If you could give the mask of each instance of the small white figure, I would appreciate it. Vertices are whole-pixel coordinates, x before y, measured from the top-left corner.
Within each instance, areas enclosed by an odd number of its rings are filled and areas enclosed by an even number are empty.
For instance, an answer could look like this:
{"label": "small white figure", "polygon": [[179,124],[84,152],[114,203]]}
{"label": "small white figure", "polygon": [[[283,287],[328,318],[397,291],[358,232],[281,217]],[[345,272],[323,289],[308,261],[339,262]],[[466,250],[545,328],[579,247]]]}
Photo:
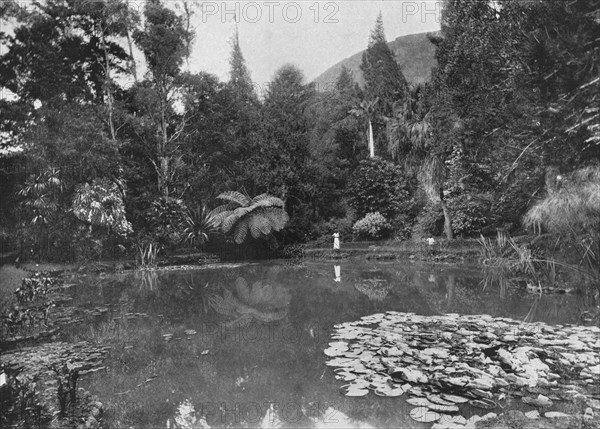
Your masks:
{"label": "small white figure", "polygon": [[335,276],[334,281],[337,282],[341,282],[341,266],[339,265],[335,265],[334,268],[334,272]]}
{"label": "small white figure", "polygon": [[428,238],[428,242],[429,246],[433,246],[435,243],[435,239],[433,237],[429,237],[431,238]]}
{"label": "small white figure", "polygon": [[340,249],[339,233],[337,232],[333,234],[334,240],[333,245],[333,250]]}

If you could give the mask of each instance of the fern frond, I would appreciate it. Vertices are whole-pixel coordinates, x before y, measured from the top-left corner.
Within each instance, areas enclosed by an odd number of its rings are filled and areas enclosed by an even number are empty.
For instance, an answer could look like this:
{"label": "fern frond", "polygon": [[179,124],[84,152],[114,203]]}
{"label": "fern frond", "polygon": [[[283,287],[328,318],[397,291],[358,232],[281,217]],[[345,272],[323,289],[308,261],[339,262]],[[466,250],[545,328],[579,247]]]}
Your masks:
{"label": "fern frond", "polygon": [[219,213],[215,213],[211,212],[212,217],[215,228],[220,228],[225,219],[231,215],[231,211],[224,211]]}
{"label": "fern frond", "polygon": [[235,214],[236,213],[228,212],[228,215],[220,224],[221,231],[224,233],[228,233],[234,226],[234,225],[240,221],[240,217]]}
{"label": "fern frond", "polygon": [[248,197],[237,191],[228,191],[220,194],[217,198],[223,200],[229,201],[237,204],[240,206],[247,206],[251,204],[251,200]]}
{"label": "fern frond", "polygon": [[217,207],[210,212],[210,213],[214,214],[218,214],[223,212],[230,211],[234,210],[239,207],[239,204],[230,202],[230,203],[225,204]]}
{"label": "fern frond", "polygon": [[256,214],[250,218],[249,223],[249,227],[251,234],[254,238],[258,238],[264,235],[268,235],[272,229],[271,224],[268,218],[260,214]]}
{"label": "fern frond", "polygon": [[284,208],[284,201],[279,198],[272,196],[268,194],[262,194],[255,197],[252,201],[252,205],[261,206],[272,206]]}
{"label": "fern frond", "polygon": [[242,218],[255,210],[254,206],[250,206],[248,207],[239,207],[232,212],[234,215],[241,219]]}
{"label": "fern frond", "polygon": [[247,235],[249,227],[248,225],[249,223],[249,218],[245,218],[240,221],[240,222],[236,224],[235,229],[233,234],[234,240],[237,244],[241,244],[245,239]]}
{"label": "fern frond", "polygon": [[264,209],[262,215],[267,218],[275,231],[279,231],[284,228],[288,221],[289,221],[289,217],[287,213],[283,209],[271,207],[271,208]]}

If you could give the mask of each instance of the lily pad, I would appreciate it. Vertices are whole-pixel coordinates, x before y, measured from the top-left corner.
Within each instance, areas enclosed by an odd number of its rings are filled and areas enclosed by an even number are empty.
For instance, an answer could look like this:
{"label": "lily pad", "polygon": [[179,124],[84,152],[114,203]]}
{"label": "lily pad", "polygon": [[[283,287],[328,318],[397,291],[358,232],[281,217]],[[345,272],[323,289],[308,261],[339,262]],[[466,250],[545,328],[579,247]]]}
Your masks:
{"label": "lily pad", "polygon": [[439,429],[452,429],[464,427],[467,423],[467,420],[463,416],[457,415],[452,416],[450,415],[442,415],[438,422],[433,425],[432,429],[436,428]]}
{"label": "lily pad", "polygon": [[536,407],[540,407],[540,408],[552,406],[553,402],[547,397],[543,395],[539,394],[537,398],[529,397],[523,397],[522,400],[525,403]]}
{"label": "lily pad", "polygon": [[547,418],[555,419],[562,418],[571,418],[572,416],[568,414],[560,412],[552,411],[554,412],[547,412],[543,415]]}
{"label": "lily pad", "polygon": [[440,405],[454,405],[454,402],[449,401],[444,399],[439,395],[434,394],[430,394],[425,397],[431,402]]}
{"label": "lily pad", "polygon": [[443,394],[440,395],[442,399],[452,402],[456,404],[460,404],[465,403],[469,401],[469,399],[464,397],[455,395],[441,393]]}
{"label": "lily pad", "polygon": [[414,369],[406,368],[397,368],[390,371],[390,376],[395,379],[400,379],[406,381],[410,383],[420,383],[424,384],[428,382],[428,378],[422,371]]}
{"label": "lily pad", "polygon": [[539,419],[540,417],[540,415],[538,411],[536,410],[532,410],[524,413],[527,418],[530,419]]}
{"label": "lily pad", "polygon": [[374,391],[376,395],[380,396],[391,397],[398,397],[403,395],[404,391],[401,387],[397,388],[390,388],[392,387],[387,388],[383,387],[385,388],[379,388]]}
{"label": "lily pad", "polygon": [[489,399],[485,399],[481,398],[483,399],[478,399],[469,401],[469,404],[474,407],[484,409],[493,409],[497,407],[497,404],[493,401]]}
{"label": "lily pad", "polygon": [[357,376],[357,375],[354,374],[349,372],[341,372],[337,374],[335,378],[344,381],[351,381],[356,380]]}
{"label": "lily pad", "polygon": [[410,412],[410,417],[414,420],[419,422],[428,423],[434,422],[440,419],[442,415],[438,413],[432,411],[425,407],[419,407],[413,408]]}
{"label": "lily pad", "polygon": [[360,397],[365,396],[369,393],[369,389],[351,388],[347,390],[346,390],[345,394],[346,396],[355,397]]}
{"label": "lily pad", "polygon": [[413,397],[410,398],[406,399],[406,402],[414,406],[425,406],[425,407],[431,404],[433,404],[425,398]]}

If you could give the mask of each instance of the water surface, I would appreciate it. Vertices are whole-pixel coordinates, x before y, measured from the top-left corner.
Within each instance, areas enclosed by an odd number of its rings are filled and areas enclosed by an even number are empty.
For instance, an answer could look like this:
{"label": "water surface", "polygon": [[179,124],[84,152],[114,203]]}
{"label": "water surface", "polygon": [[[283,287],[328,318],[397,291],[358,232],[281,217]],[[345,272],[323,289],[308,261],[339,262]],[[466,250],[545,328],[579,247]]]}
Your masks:
{"label": "water surface", "polygon": [[105,317],[74,328],[69,334],[74,339],[84,339],[113,345],[107,369],[86,377],[80,383],[100,398],[109,410],[105,418],[110,427],[156,428],[177,427],[203,427],[204,422],[212,427],[429,427],[411,420],[403,398],[382,398],[371,394],[363,398],[349,398],[338,393],[342,383],[334,378],[333,369],[324,365],[328,357],[323,354],[335,324],[355,320],[365,315],[391,310],[426,315],[449,313],[481,314],[554,324],[576,323],[582,299],[571,294],[539,297],[483,286],[480,269],[474,266],[448,266],[415,264],[408,262],[371,263],[352,261],[336,263],[307,262],[301,265],[275,261],[264,263],[217,265],[188,271],[132,272],[112,276],[79,278],[73,292],[76,302],[83,306],[107,306],[110,310]]}

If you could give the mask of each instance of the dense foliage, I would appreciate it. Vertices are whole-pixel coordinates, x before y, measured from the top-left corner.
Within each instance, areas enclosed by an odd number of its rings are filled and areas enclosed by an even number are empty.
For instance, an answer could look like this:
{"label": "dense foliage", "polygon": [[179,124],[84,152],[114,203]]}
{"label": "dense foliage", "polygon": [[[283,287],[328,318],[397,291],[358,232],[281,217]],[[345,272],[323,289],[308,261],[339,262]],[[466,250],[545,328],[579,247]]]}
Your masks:
{"label": "dense foliage", "polygon": [[353,232],[355,236],[361,239],[380,239],[385,238],[390,234],[392,227],[383,215],[378,212],[371,212],[366,214],[363,218],[357,221],[353,226]]}
{"label": "dense foliage", "polygon": [[[329,91],[320,91],[305,80],[301,70],[289,64],[276,70],[265,94],[256,94],[236,29],[230,55],[231,74],[227,83],[205,72],[188,73],[186,63],[195,38],[190,30],[190,9],[180,10],[160,0],[146,1],[140,15],[123,0],[88,2],[49,0],[23,8],[16,2],[3,2],[1,12],[11,31],[1,32],[0,86],[15,95],[0,100],[0,200],[2,243],[26,256],[45,258],[100,257],[151,245],[170,250],[189,244],[201,246],[213,236],[218,195],[268,195],[284,213],[268,227],[240,217],[219,232],[233,231],[237,243],[246,236],[275,237],[288,245],[340,233],[349,237],[356,220],[377,211],[390,223],[395,237],[422,236],[471,237],[503,231],[522,232],[522,218],[532,206],[544,208],[548,171],[574,178],[600,162],[600,129],[598,111],[600,83],[599,1],[546,2],[445,0],[440,32],[429,36],[436,47],[437,64],[429,84],[416,86],[407,82],[387,45],[381,16],[377,19],[361,63],[366,85],[361,89],[346,68]],[[561,198],[576,198],[580,189],[566,184],[560,191]],[[374,130],[375,158],[368,159],[368,125]],[[254,207],[249,199],[231,210]]]}
{"label": "dense foliage", "polygon": [[388,218],[392,218],[411,209],[411,205],[408,181],[403,172],[402,168],[390,162],[377,158],[363,160],[355,170],[348,184],[348,203],[355,209],[358,216],[362,217],[368,213],[375,211],[379,212]]}

